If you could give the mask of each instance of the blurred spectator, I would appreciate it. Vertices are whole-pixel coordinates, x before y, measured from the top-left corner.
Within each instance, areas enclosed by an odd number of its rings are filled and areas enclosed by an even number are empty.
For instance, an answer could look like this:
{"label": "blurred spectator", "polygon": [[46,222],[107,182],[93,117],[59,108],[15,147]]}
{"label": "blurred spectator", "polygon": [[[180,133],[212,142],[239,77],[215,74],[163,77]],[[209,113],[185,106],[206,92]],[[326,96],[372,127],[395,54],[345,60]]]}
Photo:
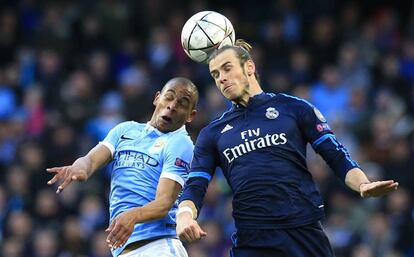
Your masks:
{"label": "blurred spectator", "polygon": [[81,231],[84,236],[88,237],[92,235],[94,231],[104,228],[108,223],[108,217],[107,212],[104,205],[101,203],[101,199],[97,197],[92,195],[88,195],[87,197],[83,198],[80,204],[79,215],[79,220],[81,227]]}
{"label": "blurred spectator", "polygon": [[106,239],[107,235],[104,231],[97,231],[93,236],[91,240],[92,241],[90,254],[88,254],[88,257],[110,257],[112,256],[106,243]]}
{"label": "blurred spectator", "polygon": [[378,70],[377,81],[377,87],[386,89],[393,92],[401,98],[406,100],[408,103],[410,96],[410,85],[408,80],[399,74],[400,70],[400,64],[397,55],[393,54],[387,54],[389,55],[384,55],[380,61],[380,66]]}
{"label": "blurred spectator", "polygon": [[360,55],[359,50],[356,44],[352,42],[347,42],[340,48],[339,53],[339,72],[342,79],[342,83],[352,88],[358,87],[369,88],[371,85],[371,80],[370,75],[366,66]]}
{"label": "blurred spectator", "polygon": [[[75,256],[82,255],[87,251],[87,242],[88,236],[83,233],[80,222],[76,216],[70,216],[66,218],[62,226],[62,236],[61,247],[64,252],[71,256]],[[106,240],[102,240],[103,242]]]}
{"label": "blurred spectator", "polygon": [[123,121],[124,117],[122,113],[123,104],[122,99],[118,92],[112,91],[103,96],[100,105],[100,111],[98,115],[91,118],[86,124],[86,131],[89,136],[91,136],[94,141],[102,141],[111,128],[112,128],[117,124]]}
{"label": "blurred spectator", "polygon": [[26,131],[29,135],[33,137],[37,137],[41,135],[45,126],[45,112],[43,100],[43,94],[40,88],[36,87],[31,87],[25,91],[23,102],[23,111],[25,115],[26,121],[25,123]]}
{"label": "blurred spectator", "polygon": [[34,213],[37,222],[33,225],[37,228],[41,228],[48,227],[56,230],[61,226],[59,221],[60,217],[60,210],[58,200],[56,195],[53,190],[48,189],[44,189],[39,191],[35,198],[34,207]]}
{"label": "blurred spectator", "polygon": [[16,13],[12,9],[6,8],[1,8],[0,17],[0,67],[2,67],[6,64],[10,63],[13,59],[18,40],[18,25]]}
{"label": "blurred spectator", "polygon": [[392,240],[391,229],[390,225],[385,216],[384,213],[376,213],[372,215],[368,221],[367,233],[362,236],[362,242],[368,246],[372,252],[373,256],[380,257],[384,257],[389,255],[392,251]]}
{"label": "blurred spectator", "polygon": [[403,78],[408,79],[412,84],[414,81],[414,39],[409,38],[411,39],[406,40],[403,45],[403,54],[400,63],[400,73]]}
{"label": "blurred spectator", "polygon": [[111,66],[111,62],[110,57],[108,53],[104,51],[95,51],[88,56],[88,72],[91,78],[92,84],[94,89],[99,91],[101,93],[115,88],[115,84],[112,77]]}
{"label": "blurred spectator", "polygon": [[29,175],[27,171],[22,166],[14,165],[9,167],[7,171],[6,178],[6,187],[10,195],[8,202],[8,211],[21,211],[31,206],[30,184]]}
{"label": "blurred spectator", "polygon": [[76,136],[73,128],[61,121],[56,127],[51,127],[48,131],[49,138],[47,140],[47,146],[45,147],[46,153],[46,160],[51,166],[55,166],[61,163],[68,164],[72,162],[76,158],[77,154],[77,150],[78,144],[77,140],[75,140]]}
{"label": "blurred spectator", "polygon": [[4,256],[11,257],[19,257],[24,256],[25,252],[24,250],[24,246],[23,242],[16,238],[10,237],[12,238],[9,238],[3,242],[0,255],[6,257]]}
{"label": "blurred spectator", "polygon": [[62,79],[62,69],[64,64],[61,55],[55,50],[49,48],[45,48],[38,51],[37,69],[36,76],[37,81],[41,86],[44,90],[45,94],[45,101],[46,107],[51,108],[57,108],[61,106],[61,99],[59,95]]}
{"label": "blurred spectator", "polygon": [[9,216],[7,222],[7,230],[5,234],[7,239],[13,239],[18,240],[22,244],[21,248],[25,249],[33,238],[32,230],[33,228],[32,219],[27,212],[21,211],[23,212],[12,212]]}
{"label": "blurred spectator", "polygon": [[152,107],[153,97],[154,93],[150,85],[150,81],[148,77],[148,72],[146,67],[144,63],[134,65],[122,71],[119,78],[120,89],[122,96],[123,110],[125,114],[127,120],[133,120],[139,122],[146,122],[150,119],[150,115],[153,109]]}
{"label": "blurred spectator", "polygon": [[402,254],[414,251],[414,239],[412,236],[414,233],[414,219],[411,213],[412,207],[412,194],[409,194],[409,191],[402,187],[396,192],[392,194],[387,197],[386,206],[386,211],[388,212],[391,231],[393,239],[393,248]]}
{"label": "blurred spectator", "polygon": [[310,72],[311,60],[309,54],[305,49],[301,49],[297,48],[291,52],[290,57],[290,63],[289,61],[290,67],[290,73],[289,77],[292,84],[295,86],[299,84],[305,83],[309,83],[311,80],[311,70]]}
{"label": "blurred spectator", "polygon": [[[2,108],[0,108],[0,120],[5,120],[5,119],[10,117],[13,112],[15,111],[16,105],[16,96],[13,90],[7,86],[1,83],[1,79],[0,82],[0,100],[2,104]],[[0,76],[2,75],[1,73]]]}
{"label": "blurred spectator", "polygon": [[54,257],[58,256],[59,247],[57,233],[55,232],[51,229],[46,227],[47,228],[38,229],[34,231],[34,236],[31,254],[34,257]]}
{"label": "blurred spectator", "polygon": [[316,18],[312,25],[309,46],[310,51],[314,54],[313,58],[314,70],[312,71],[318,72],[325,64],[332,63],[335,61],[334,57],[336,53],[337,49],[337,44],[336,25],[332,17],[322,15],[317,17]]}
{"label": "blurred spectator", "polygon": [[75,126],[75,128],[81,128],[84,123],[96,113],[97,101],[95,98],[94,91],[96,90],[88,73],[82,70],[80,70],[72,73],[69,79],[64,85],[61,91],[61,96],[62,102],[60,105],[67,121]]}
{"label": "blurred spectator", "polygon": [[322,69],[321,74],[320,81],[311,86],[310,93],[311,101],[323,114],[326,118],[331,124],[335,124],[336,121],[341,122],[347,115],[347,111],[349,107],[350,91],[349,87],[343,83],[343,79],[336,66],[326,66]]}

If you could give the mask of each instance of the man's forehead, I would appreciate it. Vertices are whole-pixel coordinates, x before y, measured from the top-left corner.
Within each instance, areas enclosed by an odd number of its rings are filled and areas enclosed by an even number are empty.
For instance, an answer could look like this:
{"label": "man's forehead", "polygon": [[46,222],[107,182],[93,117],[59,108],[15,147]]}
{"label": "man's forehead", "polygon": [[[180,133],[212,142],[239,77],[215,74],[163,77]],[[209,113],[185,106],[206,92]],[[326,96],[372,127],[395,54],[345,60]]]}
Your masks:
{"label": "man's forehead", "polygon": [[174,83],[174,82],[167,85],[166,86],[163,91],[166,92],[173,92],[176,94],[180,94],[192,97],[193,95],[192,91],[189,88],[186,84],[180,83]]}
{"label": "man's forehead", "polygon": [[209,68],[210,70],[214,70],[219,68],[226,63],[232,63],[236,61],[237,61],[236,55],[233,49],[226,49],[226,50],[217,55],[214,59],[211,60],[209,64]]}

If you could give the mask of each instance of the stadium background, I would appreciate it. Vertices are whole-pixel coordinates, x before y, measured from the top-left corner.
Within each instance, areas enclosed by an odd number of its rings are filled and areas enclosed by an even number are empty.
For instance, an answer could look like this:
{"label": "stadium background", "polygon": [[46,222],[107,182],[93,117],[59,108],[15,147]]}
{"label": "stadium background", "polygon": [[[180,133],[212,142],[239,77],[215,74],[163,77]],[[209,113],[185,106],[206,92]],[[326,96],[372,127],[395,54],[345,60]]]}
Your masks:
{"label": "stadium background", "polygon": [[[58,196],[45,182],[50,178],[44,168],[71,163],[102,139],[110,128],[124,120],[147,121],[152,110],[153,95],[171,76],[187,76],[195,81],[201,92],[198,116],[188,129],[195,140],[199,129],[229,106],[216,89],[205,65],[196,64],[186,57],[180,45],[180,32],[185,20],[198,11],[213,10],[221,12],[232,21],[238,37],[253,43],[253,55],[260,73],[263,87],[267,91],[288,93],[308,99],[324,113],[339,138],[372,179],[395,179],[400,182],[400,190],[384,198],[362,200],[338,181],[319,157],[309,150],[309,166],[325,200],[327,216],[324,226],[338,257],[401,257],[414,256],[414,212],[413,208],[414,168],[414,9],[411,1],[331,1],[327,0],[229,1],[163,1],[159,0],[125,1],[67,1],[2,0],[0,7],[0,257],[30,256],[39,257],[100,257],[109,256],[104,233],[107,223],[108,169],[98,171],[87,183],[73,185]],[[190,257],[227,257],[233,227],[229,191],[222,176],[218,175],[211,183],[200,219],[209,237],[187,247]]]}

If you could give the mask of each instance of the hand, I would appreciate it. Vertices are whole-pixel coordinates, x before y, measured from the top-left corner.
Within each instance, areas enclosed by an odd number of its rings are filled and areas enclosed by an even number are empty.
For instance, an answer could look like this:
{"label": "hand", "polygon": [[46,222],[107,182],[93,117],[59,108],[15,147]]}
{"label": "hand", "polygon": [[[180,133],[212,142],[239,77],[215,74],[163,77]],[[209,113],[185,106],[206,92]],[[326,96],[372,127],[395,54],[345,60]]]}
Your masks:
{"label": "hand", "polygon": [[88,174],[86,170],[77,168],[72,165],[68,166],[50,168],[45,169],[47,172],[55,174],[53,178],[47,182],[48,185],[52,185],[58,181],[63,181],[58,187],[56,193],[58,193],[62,192],[64,188],[68,186],[72,181],[84,181],[88,179]]}
{"label": "hand", "polygon": [[105,231],[110,233],[109,234],[106,241],[109,247],[113,249],[116,249],[123,246],[134,230],[135,220],[134,218],[135,216],[133,209],[130,209],[120,214],[112,221],[110,225]]}
{"label": "hand", "polygon": [[376,197],[384,195],[389,193],[390,192],[397,190],[398,186],[398,182],[394,182],[394,180],[389,180],[385,181],[379,181],[367,183],[364,183],[360,185],[360,193],[361,197],[365,198],[370,197]]}
{"label": "hand", "polygon": [[199,240],[207,235],[207,233],[201,229],[201,228],[197,222],[197,221],[192,218],[190,213],[181,213],[177,218],[177,225],[176,230],[177,234],[181,240],[189,242],[193,242],[194,241]]}

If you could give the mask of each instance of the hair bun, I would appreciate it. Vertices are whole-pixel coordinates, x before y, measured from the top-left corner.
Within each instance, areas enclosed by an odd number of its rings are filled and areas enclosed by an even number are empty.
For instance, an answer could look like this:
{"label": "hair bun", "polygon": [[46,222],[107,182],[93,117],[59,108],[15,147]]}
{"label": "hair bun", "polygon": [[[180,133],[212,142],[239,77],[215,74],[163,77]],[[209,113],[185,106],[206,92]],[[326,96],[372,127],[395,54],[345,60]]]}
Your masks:
{"label": "hair bun", "polygon": [[244,49],[248,52],[250,52],[252,48],[252,46],[243,39],[237,39],[235,43],[235,47],[236,46],[240,47]]}

